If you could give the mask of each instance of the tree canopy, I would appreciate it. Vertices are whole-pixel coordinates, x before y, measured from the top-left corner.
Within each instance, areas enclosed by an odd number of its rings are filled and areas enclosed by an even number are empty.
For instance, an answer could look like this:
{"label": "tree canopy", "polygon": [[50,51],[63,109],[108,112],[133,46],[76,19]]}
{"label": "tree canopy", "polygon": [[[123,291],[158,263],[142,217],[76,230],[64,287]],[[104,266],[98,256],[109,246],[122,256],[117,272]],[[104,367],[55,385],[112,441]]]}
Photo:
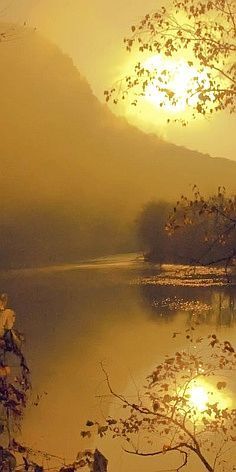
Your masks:
{"label": "tree canopy", "polygon": [[[86,435],[93,427],[100,438],[108,435],[121,441],[124,449],[127,453],[142,457],[151,457],[156,458],[157,464],[160,456],[164,457],[168,467],[169,459],[172,455],[175,462],[173,470],[180,471],[184,466],[189,465],[192,458],[208,472],[219,471],[235,471],[235,461],[233,457],[233,450],[235,444],[236,411],[230,400],[230,379],[236,367],[236,356],[234,348],[229,341],[221,341],[215,333],[202,338],[195,326],[190,326],[184,334],[185,340],[181,339],[181,349],[174,353],[165,356],[164,360],[156,366],[147,378],[143,390],[136,393],[136,397],[123,395],[114,391],[108,375],[103,367],[109,391],[116,402],[114,417],[110,414],[102,424],[96,421],[88,421],[86,425],[90,428],[82,434]],[[180,333],[174,333],[173,338],[179,338]],[[123,410],[117,408],[118,401]]]}
{"label": "tree canopy", "polygon": [[219,187],[217,193],[207,198],[201,194],[198,188],[194,185],[192,199],[182,195],[173,210],[166,225],[166,229],[170,236],[179,231],[185,231],[185,228],[195,228],[200,226],[202,230],[198,240],[198,244],[201,249],[197,258],[192,258],[192,263],[207,265],[217,264],[224,265],[226,269],[230,266],[234,264],[236,257],[236,196],[228,196],[224,187]]}
{"label": "tree canopy", "polygon": [[[173,0],[169,8],[163,7],[152,13],[147,13],[141,21],[131,27],[131,36],[124,39],[126,50],[136,56],[137,51],[145,56],[160,55],[166,58],[177,59],[181,58],[186,60],[187,65],[192,71],[191,77],[186,95],[183,99],[186,106],[191,106],[193,116],[210,114],[224,109],[231,113],[235,112],[236,106],[236,9],[234,0]],[[152,68],[145,66],[145,62],[138,61],[130,74],[123,78],[109,90],[104,92],[107,101],[112,100],[116,104],[119,100],[130,98],[133,105],[137,104],[139,97],[145,96],[150,85],[156,89],[156,93],[163,95],[163,102],[161,106],[167,101],[173,106],[177,106],[180,99],[171,85],[171,72],[165,66],[165,62],[157,67]],[[187,123],[183,120],[183,125]]]}

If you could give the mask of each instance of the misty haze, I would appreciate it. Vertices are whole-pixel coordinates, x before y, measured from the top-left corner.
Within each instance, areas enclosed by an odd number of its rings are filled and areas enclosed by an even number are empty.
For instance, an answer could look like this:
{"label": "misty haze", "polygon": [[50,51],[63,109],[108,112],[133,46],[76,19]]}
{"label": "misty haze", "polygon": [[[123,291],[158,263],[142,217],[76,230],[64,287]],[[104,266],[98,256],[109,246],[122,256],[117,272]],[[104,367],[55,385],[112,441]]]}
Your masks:
{"label": "misty haze", "polygon": [[165,2],[150,0],[128,5],[122,0],[111,5],[107,0],[95,0],[92,6],[73,0],[14,1],[0,0],[0,89],[1,155],[0,196],[1,206],[0,235],[0,472],[75,472],[80,469],[96,472],[186,471],[231,472],[236,468],[235,442],[236,438],[235,395],[236,248],[235,67],[235,3],[224,0],[213,2],[193,0]]}

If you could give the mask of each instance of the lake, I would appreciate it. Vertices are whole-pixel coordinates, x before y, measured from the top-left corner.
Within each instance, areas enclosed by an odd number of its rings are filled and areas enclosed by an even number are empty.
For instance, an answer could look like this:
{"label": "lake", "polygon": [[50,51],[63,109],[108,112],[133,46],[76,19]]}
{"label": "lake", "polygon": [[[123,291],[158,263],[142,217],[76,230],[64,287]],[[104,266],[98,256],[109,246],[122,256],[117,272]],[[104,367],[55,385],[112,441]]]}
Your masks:
{"label": "lake", "polygon": [[0,272],[1,290],[9,294],[11,306],[15,309],[17,316],[17,328],[24,332],[26,337],[25,351],[32,371],[34,399],[38,393],[41,398],[39,404],[28,409],[23,426],[23,438],[30,446],[70,459],[82,448],[98,446],[110,460],[110,471],[117,472],[149,470],[153,472],[158,469],[157,464],[129,457],[122,451],[119,444],[113,441],[85,441],[79,435],[86,421],[114,411],[114,405],[108,394],[101,366],[101,361],[108,372],[113,386],[120,393],[134,395],[143,386],[145,377],[164,356],[182,347],[172,337],[173,332],[183,332],[194,320],[200,323],[201,334],[219,332],[223,337],[235,343],[236,299],[236,288],[226,284],[224,271],[200,268],[195,272],[187,267],[164,266],[161,271],[159,267],[146,264],[134,254],[102,258],[78,264]]}

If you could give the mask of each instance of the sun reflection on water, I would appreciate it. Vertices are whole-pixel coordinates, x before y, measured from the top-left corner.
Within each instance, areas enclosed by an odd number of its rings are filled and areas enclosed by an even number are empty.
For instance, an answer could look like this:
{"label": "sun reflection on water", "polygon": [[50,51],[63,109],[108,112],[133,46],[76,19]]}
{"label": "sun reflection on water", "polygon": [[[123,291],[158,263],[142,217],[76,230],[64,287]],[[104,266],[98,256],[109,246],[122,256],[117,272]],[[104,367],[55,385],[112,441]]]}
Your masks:
{"label": "sun reflection on water", "polygon": [[190,402],[194,408],[195,408],[200,412],[206,410],[208,401],[209,401],[209,396],[207,391],[204,387],[200,386],[193,386],[190,390],[189,394],[190,396]]}
{"label": "sun reflection on water", "polygon": [[201,413],[207,412],[211,405],[217,404],[217,410],[223,410],[230,407],[232,403],[229,393],[224,390],[219,390],[218,386],[211,385],[203,379],[201,381],[199,380],[193,382],[188,391],[189,401],[190,406],[195,410],[197,415]]}

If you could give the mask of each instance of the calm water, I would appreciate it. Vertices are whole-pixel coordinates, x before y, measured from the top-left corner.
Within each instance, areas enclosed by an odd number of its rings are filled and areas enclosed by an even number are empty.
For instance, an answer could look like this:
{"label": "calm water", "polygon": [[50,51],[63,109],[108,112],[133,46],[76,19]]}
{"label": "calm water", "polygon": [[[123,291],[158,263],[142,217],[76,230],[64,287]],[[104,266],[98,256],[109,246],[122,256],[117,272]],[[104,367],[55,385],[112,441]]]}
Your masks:
{"label": "calm water", "polygon": [[[0,273],[1,290],[10,294],[11,304],[17,314],[17,327],[26,334],[26,350],[33,376],[34,392],[43,396],[38,406],[30,408],[25,419],[23,431],[24,439],[33,446],[70,459],[79,449],[93,445],[82,441],[79,434],[86,420],[109,412],[111,401],[99,398],[107,392],[100,364],[104,363],[115,389],[120,392],[135,392],[143,385],[145,376],[164,355],[178,348],[178,341],[173,345],[172,332],[184,330],[194,319],[201,322],[202,330],[206,333],[218,331],[226,338],[235,342],[236,300],[236,288],[225,285],[223,273],[201,269],[195,274],[185,269],[166,266],[162,272],[157,268],[144,264],[133,255],[123,255],[77,265]],[[144,464],[125,455],[118,444],[96,441],[109,458],[111,472],[144,471]],[[157,465],[145,462],[145,469],[153,472],[158,469]]]}

